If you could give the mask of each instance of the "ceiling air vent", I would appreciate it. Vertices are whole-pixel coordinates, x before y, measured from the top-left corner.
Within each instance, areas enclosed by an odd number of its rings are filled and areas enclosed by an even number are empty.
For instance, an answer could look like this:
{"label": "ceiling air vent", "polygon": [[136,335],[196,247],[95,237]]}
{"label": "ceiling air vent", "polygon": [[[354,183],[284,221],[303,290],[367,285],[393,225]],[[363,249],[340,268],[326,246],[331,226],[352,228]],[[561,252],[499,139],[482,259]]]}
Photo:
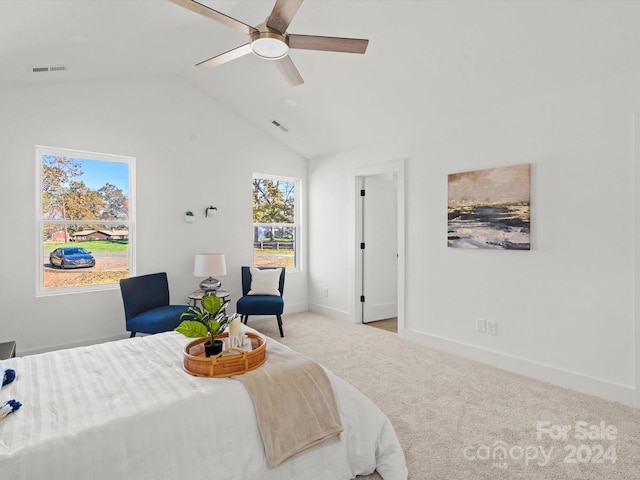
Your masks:
{"label": "ceiling air vent", "polygon": [[68,68],[64,65],[57,65],[53,66],[43,66],[31,67],[31,73],[53,72],[65,71]]}
{"label": "ceiling air vent", "polygon": [[289,130],[288,128],[281,124],[277,121],[276,120],[272,120],[272,122],[270,122],[281,130],[285,132],[288,132]]}

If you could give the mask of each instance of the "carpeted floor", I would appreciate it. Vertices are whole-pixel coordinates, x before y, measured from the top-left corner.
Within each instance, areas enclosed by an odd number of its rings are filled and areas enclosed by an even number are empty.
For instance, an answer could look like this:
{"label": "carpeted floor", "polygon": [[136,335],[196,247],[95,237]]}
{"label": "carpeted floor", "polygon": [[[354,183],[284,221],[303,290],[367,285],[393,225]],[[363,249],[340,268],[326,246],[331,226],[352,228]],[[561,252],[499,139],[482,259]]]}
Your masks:
{"label": "carpeted floor", "polygon": [[[583,479],[640,480],[640,410],[586,395],[473,362],[402,340],[395,334],[375,328],[349,324],[306,312],[283,317],[285,338],[279,338],[276,318],[250,318],[249,325],[314,359],[351,383],[375,402],[390,417],[405,453],[410,479],[419,480]],[[380,479],[377,474],[357,479]],[[571,428],[563,434],[564,425]]]}

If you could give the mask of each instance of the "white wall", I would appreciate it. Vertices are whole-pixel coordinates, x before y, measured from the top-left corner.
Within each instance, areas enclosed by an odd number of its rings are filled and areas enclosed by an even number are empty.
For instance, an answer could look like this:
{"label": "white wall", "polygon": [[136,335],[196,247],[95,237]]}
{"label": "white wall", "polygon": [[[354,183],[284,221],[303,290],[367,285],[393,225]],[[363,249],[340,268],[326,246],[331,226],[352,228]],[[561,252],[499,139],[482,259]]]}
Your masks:
{"label": "white wall", "polygon": [[[639,71],[627,75],[569,89],[543,98],[534,98],[504,109],[441,119],[440,125],[422,124],[420,99],[414,99],[414,130],[405,137],[312,161],[309,166],[308,299],[306,273],[288,273],[285,298],[288,312],[310,309],[354,322],[354,168],[406,158],[407,225],[406,338],[567,386],[629,403],[634,393],[635,243],[636,197],[633,112],[640,111]],[[0,195],[5,221],[0,243],[3,252],[0,273],[0,341],[16,339],[21,353],[118,337],[125,333],[119,290],[35,298],[35,144],[137,156],[138,229],[137,272],[168,271],[173,301],[182,301],[199,281],[191,275],[193,254],[204,251],[225,251],[229,274],[221,280],[234,293],[240,290],[239,267],[251,261],[251,245],[240,241],[251,237],[250,177],[253,171],[307,178],[307,162],[178,79],[146,80],[138,79],[6,88],[0,89],[0,138],[3,179]],[[448,173],[532,162],[532,252],[450,250],[446,246],[446,177]],[[475,316],[498,321],[498,337],[475,333]],[[188,208],[200,214],[195,224],[184,224],[183,213]],[[202,210],[212,203],[220,209],[213,219],[203,219]],[[323,286],[329,286],[329,297],[322,297]]]}
{"label": "white wall", "polygon": [[[569,89],[549,96],[530,99],[506,108],[455,117],[443,115],[439,126],[424,123],[419,114],[421,98],[413,99],[414,130],[407,133],[408,141],[389,141],[309,162],[310,250],[309,308],[353,322],[353,274],[344,267],[353,264],[353,245],[348,242],[326,243],[318,239],[330,224],[337,232],[352,231],[351,206],[355,197],[350,184],[355,167],[406,158],[407,251],[405,338],[586,392],[631,404],[634,396],[634,268],[635,170],[633,113],[640,108],[638,93],[639,71],[627,75]],[[532,163],[532,251],[456,250],[446,246],[447,174],[521,163]],[[498,321],[498,336],[475,333],[475,317]],[[318,288],[327,284],[335,295],[323,298]]]}
{"label": "white wall", "polygon": [[[3,252],[0,273],[0,341],[17,340],[19,354],[114,338],[125,334],[124,314],[119,290],[35,298],[36,247],[35,198],[35,144],[134,156],[137,160],[137,274],[164,271],[168,273],[172,303],[185,303],[187,294],[195,289],[200,279],[192,276],[194,253],[220,251],[226,254],[228,275],[221,277],[224,287],[232,292],[232,306],[240,293],[240,266],[252,261],[252,225],[251,180],[253,172],[307,178],[307,161],[248,124],[183,81],[175,79],[139,79],[4,88],[0,90],[0,138],[3,179],[0,197],[5,219],[0,245]],[[307,310],[307,273],[288,272],[285,294],[286,312]],[[210,205],[217,206],[218,212],[213,218],[205,219],[203,210]],[[185,210],[194,210],[196,222],[188,225],[183,219]]]}

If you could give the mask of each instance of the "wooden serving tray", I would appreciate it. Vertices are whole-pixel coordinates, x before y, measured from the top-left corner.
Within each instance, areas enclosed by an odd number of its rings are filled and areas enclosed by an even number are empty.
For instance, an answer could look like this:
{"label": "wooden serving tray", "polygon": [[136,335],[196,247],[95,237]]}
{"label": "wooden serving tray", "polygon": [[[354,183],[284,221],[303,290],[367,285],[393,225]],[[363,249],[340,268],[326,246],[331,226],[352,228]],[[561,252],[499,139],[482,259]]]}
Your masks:
{"label": "wooden serving tray", "polygon": [[[241,374],[259,367],[267,360],[266,340],[263,336],[250,332],[244,332],[253,346],[251,351],[234,348],[227,349],[215,356],[206,357],[204,351],[204,343],[208,341],[208,337],[199,338],[187,344],[184,349],[183,369],[191,375],[205,377],[227,377]],[[228,337],[226,332],[214,338],[221,339]],[[237,354],[228,354],[236,351]]]}

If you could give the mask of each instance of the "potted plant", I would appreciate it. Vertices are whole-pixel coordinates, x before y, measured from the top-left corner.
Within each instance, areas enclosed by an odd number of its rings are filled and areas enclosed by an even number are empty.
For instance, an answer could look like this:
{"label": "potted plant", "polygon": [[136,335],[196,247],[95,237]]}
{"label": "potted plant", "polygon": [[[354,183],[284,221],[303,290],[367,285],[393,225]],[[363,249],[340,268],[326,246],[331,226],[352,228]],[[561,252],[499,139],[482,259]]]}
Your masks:
{"label": "potted plant", "polygon": [[195,219],[194,215],[192,211],[186,211],[185,216],[185,221],[188,223],[193,223]]}
{"label": "potted plant", "polygon": [[209,340],[204,344],[206,357],[218,355],[222,351],[223,341],[215,339],[215,336],[223,332],[228,324],[236,315],[229,318],[226,313],[226,306],[229,301],[222,302],[220,298],[214,293],[204,295],[201,300],[202,308],[197,306],[189,307],[187,311],[182,314],[180,318],[182,322],[175,330],[191,338],[198,338],[208,336]]}

